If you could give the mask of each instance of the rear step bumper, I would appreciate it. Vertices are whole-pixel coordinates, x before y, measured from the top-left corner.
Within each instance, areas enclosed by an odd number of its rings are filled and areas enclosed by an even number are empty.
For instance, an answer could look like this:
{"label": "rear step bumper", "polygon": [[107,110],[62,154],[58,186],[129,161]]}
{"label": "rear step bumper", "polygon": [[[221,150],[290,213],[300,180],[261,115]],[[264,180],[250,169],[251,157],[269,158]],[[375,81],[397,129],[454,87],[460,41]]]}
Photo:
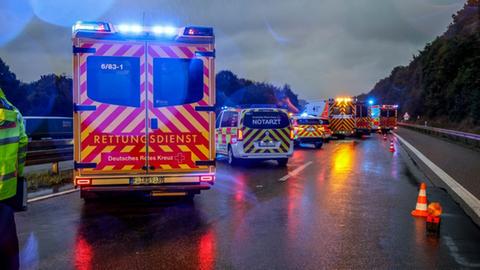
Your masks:
{"label": "rear step bumper", "polygon": [[81,191],[104,192],[118,192],[141,191],[149,191],[172,192],[185,192],[203,190],[207,190],[211,188],[210,184],[204,183],[206,184],[182,185],[139,185],[133,186],[135,185],[113,186],[89,186],[81,187]]}

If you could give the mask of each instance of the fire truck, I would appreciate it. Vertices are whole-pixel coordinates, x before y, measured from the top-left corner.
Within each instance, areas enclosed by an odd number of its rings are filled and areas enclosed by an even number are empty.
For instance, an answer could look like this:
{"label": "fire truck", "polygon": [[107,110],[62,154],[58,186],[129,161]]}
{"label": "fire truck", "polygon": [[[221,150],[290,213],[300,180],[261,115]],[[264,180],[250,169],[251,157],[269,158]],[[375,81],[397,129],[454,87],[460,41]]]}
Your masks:
{"label": "fire truck", "polygon": [[80,188],[81,197],[88,200],[106,193],[118,192],[139,193],[150,196],[192,196],[203,190],[209,189],[215,180],[215,124],[214,103],[215,99],[214,76],[214,60],[215,54],[213,29],[209,27],[187,27],[124,25],[116,25],[105,22],[77,22],[72,29],[73,52],[74,150],[74,185]]}
{"label": "fire truck", "polygon": [[379,125],[378,129],[383,133],[387,133],[393,129],[396,129],[397,123],[397,113],[398,105],[381,105],[379,108]]}
{"label": "fire truck", "polygon": [[340,97],[335,99],[329,99],[329,126],[334,136],[338,138],[344,138],[351,135],[355,132],[355,118],[356,112],[355,103],[353,99],[349,97]]}
{"label": "fire truck", "polygon": [[356,101],[355,104],[355,134],[357,137],[361,137],[363,135],[369,135],[371,132],[371,112],[370,107],[366,102],[360,101]]}

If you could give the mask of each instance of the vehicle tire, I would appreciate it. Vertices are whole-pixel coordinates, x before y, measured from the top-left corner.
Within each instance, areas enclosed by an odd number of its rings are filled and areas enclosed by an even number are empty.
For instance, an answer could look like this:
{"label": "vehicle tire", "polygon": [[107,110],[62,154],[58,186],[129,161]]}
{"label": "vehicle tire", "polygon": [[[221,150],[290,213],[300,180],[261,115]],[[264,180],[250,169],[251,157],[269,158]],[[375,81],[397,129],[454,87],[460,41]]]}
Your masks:
{"label": "vehicle tire", "polygon": [[228,147],[228,164],[234,166],[239,164],[238,159],[234,156],[233,151],[230,145]]}
{"label": "vehicle tire", "polygon": [[320,149],[322,147],[323,143],[322,142],[318,142],[314,144],[314,145],[316,149]]}
{"label": "vehicle tire", "polygon": [[277,159],[278,165],[281,167],[286,167],[288,162],[288,158],[280,158],[282,159]]}
{"label": "vehicle tire", "polygon": [[17,179],[17,186],[16,195],[13,197],[5,201],[5,203],[11,207],[15,212],[24,211],[28,210],[27,209],[27,182],[25,178],[22,177]]}

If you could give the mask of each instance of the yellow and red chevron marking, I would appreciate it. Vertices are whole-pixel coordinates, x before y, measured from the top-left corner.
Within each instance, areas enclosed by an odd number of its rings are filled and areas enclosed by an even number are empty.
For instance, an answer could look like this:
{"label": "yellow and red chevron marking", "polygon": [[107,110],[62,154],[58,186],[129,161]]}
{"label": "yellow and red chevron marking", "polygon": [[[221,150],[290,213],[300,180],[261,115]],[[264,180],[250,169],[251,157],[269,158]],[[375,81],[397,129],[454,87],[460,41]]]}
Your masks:
{"label": "yellow and red chevron marking", "polygon": [[[166,134],[170,136],[186,136],[193,133],[197,134],[196,140],[186,141],[174,144],[168,146],[173,153],[179,153],[184,155],[175,161],[177,162],[169,163],[164,160],[150,160],[151,165],[165,168],[167,164],[170,168],[187,168],[191,169],[196,168],[195,161],[210,159],[210,145],[209,140],[210,136],[209,113],[205,112],[199,112],[195,110],[195,106],[204,106],[210,104],[210,73],[207,60],[205,58],[203,65],[204,72],[203,76],[204,88],[204,94],[203,99],[195,103],[175,106],[156,108],[150,98],[148,102],[149,119],[153,117],[158,119],[159,130],[153,130],[149,129],[150,136],[157,136],[162,134]],[[195,57],[195,51],[205,51],[209,48],[205,46],[193,46],[189,44],[178,44],[171,46],[151,44],[147,49],[147,58],[148,68],[147,77],[148,85],[147,90],[149,96],[153,96],[153,58],[182,58],[187,59]],[[161,156],[165,154],[165,150],[155,144],[149,144],[149,151],[154,152],[153,156]]]}
{"label": "yellow and red chevron marking", "polygon": [[371,125],[371,118],[369,117],[357,117],[356,120],[356,128],[361,128],[370,129]]}
{"label": "yellow and red chevron marking", "polygon": [[[321,137],[323,136],[323,132],[319,130],[321,127],[321,125],[299,125],[296,130],[296,137]],[[312,128],[315,129],[312,131],[308,130]]]}
{"label": "yellow and red chevron marking", "polygon": [[[91,54],[80,53],[79,84],[80,91],[79,100],[80,105],[91,105],[96,106],[96,111],[86,111],[80,113],[80,135],[81,143],[80,162],[87,163],[97,163],[96,169],[83,169],[87,171],[102,170],[107,171],[127,169],[132,171],[141,170],[145,163],[145,145],[141,140],[145,133],[145,101],[146,97],[145,86],[145,67],[145,60],[144,62],[145,49],[143,43],[132,42],[128,44],[124,44],[112,42],[99,43],[101,42],[89,43],[80,44],[80,48],[96,48],[95,56],[121,56],[138,57],[140,62],[140,98],[141,104],[139,108],[112,105],[97,102],[90,99],[87,95],[87,71],[86,69],[87,59]],[[110,142],[109,138],[121,138],[116,135],[124,134],[128,139],[124,139],[125,143],[116,144]]]}
{"label": "yellow and red chevron marking", "polygon": [[[243,127],[244,141],[243,139],[244,151],[246,153],[287,153],[290,147],[291,140],[290,139],[290,128],[274,129],[254,129]],[[280,142],[280,146],[278,148],[264,149],[255,147],[255,142],[259,142],[262,141],[269,141]]]}
{"label": "yellow and red chevron marking", "polygon": [[228,144],[236,142],[237,134],[237,128],[235,127],[223,127],[225,128],[220,128],[217,133],[217,142],[224,144]]}
{"label": "yellow and red chevron marking", "polygon": [[335,118],[330,120],[330,129],[331,129],[333,133],[337,133],[341,131],[348,132],[354,131],[353,130],[355,125],[354,123],[354,119],[352,118],[341,118],[335,119]]}

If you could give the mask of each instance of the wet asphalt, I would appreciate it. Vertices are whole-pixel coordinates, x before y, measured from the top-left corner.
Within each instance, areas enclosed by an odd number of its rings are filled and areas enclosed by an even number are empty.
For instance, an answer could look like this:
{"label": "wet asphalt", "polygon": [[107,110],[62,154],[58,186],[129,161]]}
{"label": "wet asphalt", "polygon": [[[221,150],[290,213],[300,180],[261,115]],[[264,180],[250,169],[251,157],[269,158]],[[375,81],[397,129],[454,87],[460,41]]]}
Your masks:
{"label": "wet asphalt", "polygon": [[76,193],[29,204],[29,211],[16,214],[17,228],[20,240],[22,269],[413,269],[451,269],[480,268],[480,230],[444,190],[435,187],[427,180],[429,201],[440,201],[444,210],[439,238],[427,237],[425,231],[425,219],[410,216],[416,202],[419,183],[399,152],[399,145],[395,143],[397,151],[392,154],[388,149],[389,143],[376,134],[371,137],[358,140],[332,141],[319,150],[304,148],[297,149],[287,168],[279,168],[275,162],[264,162],[232,167],[220,160],[217,169],[217,181],[213,188],[195,197],[193,202],[178,200],[142,202],[121,198],[113,201],[84,204]]}

